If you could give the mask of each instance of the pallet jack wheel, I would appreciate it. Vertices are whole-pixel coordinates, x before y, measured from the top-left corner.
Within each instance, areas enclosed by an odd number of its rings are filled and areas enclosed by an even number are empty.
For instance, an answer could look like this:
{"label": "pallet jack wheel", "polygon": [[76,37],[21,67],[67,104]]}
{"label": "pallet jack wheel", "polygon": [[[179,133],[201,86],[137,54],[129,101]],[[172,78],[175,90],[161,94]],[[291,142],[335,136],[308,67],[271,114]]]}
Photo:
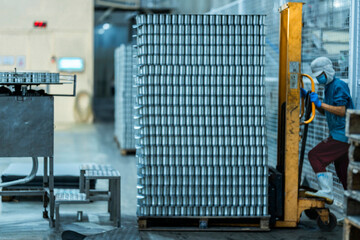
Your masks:
{"label": "pallet jack wheel", "polygon": [[327,232],[331,232],[337,225],[337,219],[335,215],[331,213],[329,213],[329,222],[327,224],[322,221],[319,215],[317,218],[317,224],[321,230]]}
{"label": "pallet jack wheel", "polygon": [[44,219],[48,219],[49,218],[48,213],[49,212],[45,209],[43,212],[43,217]]}
{"label": "pallet jack wheel", "polygon": [[305,215],[310,219],[312,220],[316,220],[318,218],[318,214],[316,210],[314,209],[308,209],[304,211]]}

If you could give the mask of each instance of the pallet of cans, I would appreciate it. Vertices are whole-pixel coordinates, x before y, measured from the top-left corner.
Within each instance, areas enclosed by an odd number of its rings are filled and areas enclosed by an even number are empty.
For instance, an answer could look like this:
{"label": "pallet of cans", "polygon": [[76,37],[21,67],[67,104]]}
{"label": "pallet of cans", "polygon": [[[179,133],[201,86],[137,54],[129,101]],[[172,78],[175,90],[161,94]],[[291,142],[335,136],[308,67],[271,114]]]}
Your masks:
{"label": "pallet of cans", "polygon": [[[139,229],[148,230],[163,226],[165,221],[175,223],[175,227],[184,227],[185,222],[190,222],[198,229],[215,227],[214,221],[222,226],[233,226],[238,229],[246,223],[253,225],[260,230],[268,230],[268,168],[265,117],[265,101],[264,76],[265,48],[264,15],[156,15],[140,15],[136,17],[138,72],[135,82],[137,90],[135,109],[135,131],[138,173],[138,201],[137,214],[139,222]],[[235,219],[241,219],[242,223],[236,223]],[[189,221],[182,221],[185,217]]]}
{"label": "pallet of cans", "polygon": [[349,156],[348,179],[348,188],[345,192],[345,215],[344,224],[343,239],[347,240],[351,240],[360,239],[360,110],[347,110],[346,121],[346,134],[350,141]]}
{"label": "pallet of cans", "polygon": [[115,50],[115,138],[117,142],[120,149],[122,155],[135,154],[134,122],[134,118],[133,117],[134,113],[135,93],[134,82],[133,78],[135,74],[136,66],[136,59],[134,58],[133,45],[128,45],[123,44]]}

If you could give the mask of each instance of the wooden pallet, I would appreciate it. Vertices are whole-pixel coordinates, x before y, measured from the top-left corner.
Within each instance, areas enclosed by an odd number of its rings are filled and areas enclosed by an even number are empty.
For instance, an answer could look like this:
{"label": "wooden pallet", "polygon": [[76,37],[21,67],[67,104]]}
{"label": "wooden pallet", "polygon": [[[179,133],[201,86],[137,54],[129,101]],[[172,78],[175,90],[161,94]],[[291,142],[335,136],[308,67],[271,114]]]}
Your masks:
{"label": "wooden pallet", "polygon": [[349,157],[350,163],[348,169],[348,181],[347,185],[348,189],[345,193],[345,214],[343,236],[343,240],[356,240],[360,239],[360,110],[350,110],[347,112],[346,127],[346,134],[350,141],[351,145],[349,149]]}
{"label": "wooden pallet", "polygon": [[345,132],[346,130],[346,136],[349,137],[350,141],[352,141],[352,140],[357,142],[360,143],[360,110],[349,109],[346,114],[346,127]]}
{"label": "wooden pallet", "polygon": [[202,217],[138,217],[138,229],[142,231],[212,231],[216,232],[229,231],[270,231],[269,223],[270,217],[207,217]]}
{"label": "wooden pallet", "polygon": [[120,150],[121,155],[126,156],[131,155],[135,155],[136,151],[136,149],[125,149],[121,148],[120,142],[118,140],[116,136],[114,136],[114,141],[115,141],[117,146]]}
{"label": "wooden pallet", "polygon": [[350,163],[348,167],[348,183],[347,183],[349,191],[350,190],[360,190],[360,165],[359,163],[351,162]]}
{"label": "wooden pallet", "polygon": [[360,141],[357,141],[351,140],[351,145],[349,149],[349,158],[350,162],[352,162],[360,164]]}
{"label": "wooden pallet", "polygon": [[21,191],[25,192],[28,191],[38,191],[36,190],[43,191],[38,188],[32,188],[30,187],[28,188],[24,186],[24,187],[13,189],[11,188],[9,189],[5,187],[2,190],[3,194],[5,192],[7,192],[7,194],[1,196],[1,201],[4,202],[18,202],[22,200],[31,201],[43,201],[43,193],[38,193],[34,195],[33,196],[30,192],[29,195],[25,195],[27,194],[22,195],[12,194],[12,191],[16,191],[14,192]]}
{"label": "wooden pallet", "polygon": [[356,240],[360,239],[360,216],[347,216],[344,220],[343,235],[343,239],[346,240]]}
{"label": "wooden pallet", "polygon": [[2,196],[2,202],[11,202],[15,200],[15,197],[13,196]]}
{"label": "wooden pallet", "polygon": [[134,149],[120,149],[121,155],[127,156],[130,155],[135,155],[136,154],[136,150]]}

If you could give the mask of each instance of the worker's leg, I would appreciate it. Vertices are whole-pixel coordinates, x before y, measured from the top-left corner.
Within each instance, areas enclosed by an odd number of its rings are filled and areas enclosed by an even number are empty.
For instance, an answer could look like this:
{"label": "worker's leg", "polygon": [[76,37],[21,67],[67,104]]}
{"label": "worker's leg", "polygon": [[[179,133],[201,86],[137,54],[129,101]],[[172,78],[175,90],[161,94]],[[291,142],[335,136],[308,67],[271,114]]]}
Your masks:
{"label": "worker's leg", "polygon": [[340,150],[343,154],[341,157],[334,162],[335,167],[337,175],[343,186],[346,191],[347,187],[347,173],[349,162],[348,154],[348,150],[350,145],[346,143],[345,143],[340,146],[344,149]]}
{"label": "worker's leg", "polygon": [[[329,139],[326,139],[321,142],[308,153],[308,158],[313,169],[315,173],[326,172],[326,167],[330,164],[338,160],[338,159],[342,159],[344,158],[344,154],[347,154],[349,146],[347,143],[342,142],[335,140],[331,138],[327,138]],[[340,169],[343,169],[345,164],[344,162],[343,164],[341,164],[342,168]]]}
{"label": "worker's leg", "polygon": [[328,138],[320,143],[313,149],[308,153],[309,160],[313,169],[317,176],[318,183],[320,187],[320,190],[316,192],[307,191],[305,194],[308,196],[319,197],[324,198],[330,205],[333,201],[333,176],[331,172],[326,172],[326,168],[329,164],[337,161],[342,159],[347,152],[348,148],[347,143],[340,142],[330,138]]}

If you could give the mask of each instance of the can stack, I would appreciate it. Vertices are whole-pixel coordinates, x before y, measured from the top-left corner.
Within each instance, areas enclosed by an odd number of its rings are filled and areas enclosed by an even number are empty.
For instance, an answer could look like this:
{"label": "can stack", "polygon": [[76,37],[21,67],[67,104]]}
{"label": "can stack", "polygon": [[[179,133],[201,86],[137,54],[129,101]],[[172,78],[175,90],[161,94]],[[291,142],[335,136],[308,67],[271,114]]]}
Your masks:
{"label": "can stack", "polygon": [[135,109],[135,131],[138,171],[138,216],[210,216],[225,217],[268,216],[268,177],[265,117],[264,61],[265,54],[264,15],[154,15],[139,15],[136,20],[137,40],[138,74],[135,83],[137,90]]}
{"label": "can stack", "polygon": [[136,69],[136,60],[134,57],[133,46],[123,44],[115,50],[115,93],[115,136],[119,144],[122,151],[131,151],[135,149],[134,127],[134,121],[133,117],[134,113],[135,93],[136,89],[134,89],[134,77]]}

